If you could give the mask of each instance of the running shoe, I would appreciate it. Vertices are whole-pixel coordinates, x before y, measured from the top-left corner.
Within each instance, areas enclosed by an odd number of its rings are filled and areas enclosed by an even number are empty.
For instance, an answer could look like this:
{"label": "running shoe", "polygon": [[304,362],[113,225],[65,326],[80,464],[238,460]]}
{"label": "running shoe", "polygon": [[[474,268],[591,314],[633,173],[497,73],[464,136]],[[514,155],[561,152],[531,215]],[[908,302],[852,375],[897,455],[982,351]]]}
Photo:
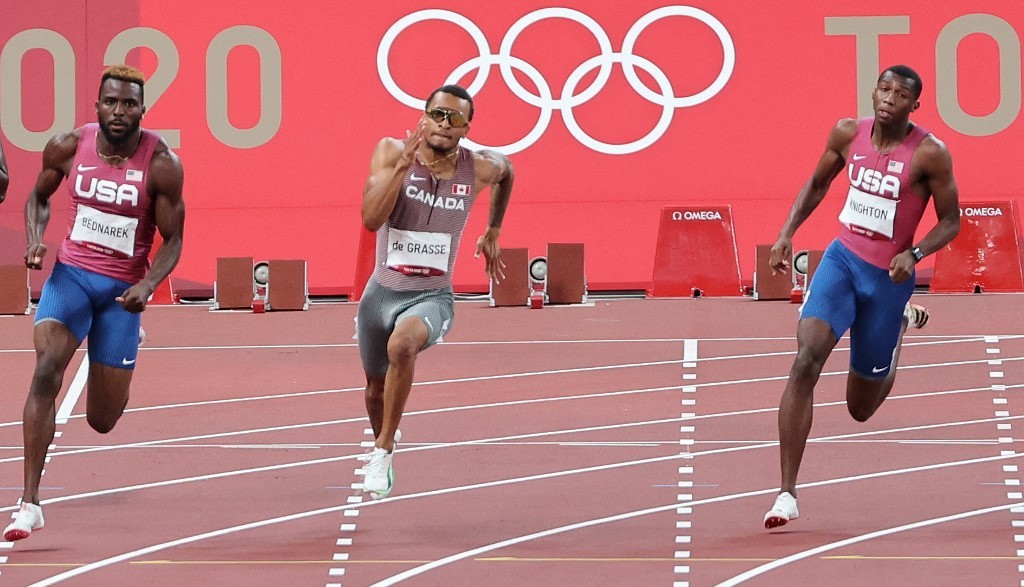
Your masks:
{"label": "running shoe", "polygon": [[375,448],[365,457],[368,462],[364,467],[365,474],[363,484],[363,491],[368,492],[375,501],[388,496],[394,484],[393,454],[382,448]]}
{"label": "running shoe", "polygon": [[33,531],[42,529],[44,526],[44,521],[41,506],[31,503],[22,503],[21,508],[14,520],[4,531],[3,537],[6,541],[11,542],[27,538]]}
{"label": "running shoe", "polygon": [[778,495],[772,508],[764,515],[764,524],[766,529],[770,529],[783,526],[799,517],[796,498],[788,492],[783,492]]}
{"label": "running shoe", "polygon": [[913,328],[920,329],[924,327],[930,317],[927,309],[923,306],[908,302],[905,307],[904,316],[908,321],[908,326]]}

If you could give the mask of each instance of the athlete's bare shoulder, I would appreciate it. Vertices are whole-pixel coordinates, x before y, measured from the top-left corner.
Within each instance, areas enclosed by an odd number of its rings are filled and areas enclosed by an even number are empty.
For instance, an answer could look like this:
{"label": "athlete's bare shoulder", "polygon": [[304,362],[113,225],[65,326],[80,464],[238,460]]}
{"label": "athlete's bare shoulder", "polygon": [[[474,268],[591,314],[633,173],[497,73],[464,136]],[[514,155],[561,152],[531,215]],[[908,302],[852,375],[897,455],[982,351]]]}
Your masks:
{"label": "athlete's bare shoulder", "polygon": [[939,139],[933,134],[929,133],[922,140],[917,149],[918,152],[927,157],[938,157],[943,158],[949,156],[949,152],[947,147],[944,142]]}
{"label": "athlete's bare shoulder", "polygon": [[507,156],[497,151],[488,149],[484,149],[477,151],[472,151],[473,155],[475,171],[479,182],[483,184],[492,184],[500,181],[511,172],[512,168],[511,162]]}
{"label": "athlete's bare shoulder", "polygon": [[847,151],[855,136],[858,124],[858,120],[851,118],[844,118],[837,121],[837,122],[830,132],[827,142],[828,149],[840,154],[845,160]]}
{"label": "athlete's bare shoulder", "polygon": [[69,171],[69,167],[74,158],[83,130],[82,126],[71,131],[63,133],[59,133],[50,138],[43,150],[43,159],[45,168],[55,168],[63,170],[66,175]]}

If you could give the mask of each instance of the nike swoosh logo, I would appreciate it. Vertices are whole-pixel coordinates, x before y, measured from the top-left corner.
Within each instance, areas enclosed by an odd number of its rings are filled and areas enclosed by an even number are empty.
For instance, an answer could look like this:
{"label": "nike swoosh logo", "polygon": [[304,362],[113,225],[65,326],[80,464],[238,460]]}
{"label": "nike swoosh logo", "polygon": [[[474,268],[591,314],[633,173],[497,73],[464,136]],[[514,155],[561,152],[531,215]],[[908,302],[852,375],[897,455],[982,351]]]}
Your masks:
{"label": "nike swoosh logo", "polygon": [[410,175],[410,180],[413,181],[421,181],[426,179],[426,177],[422,177],[418,176],[414,173]]}
{"label": "nike swoosh logo", "polygon": [[136,358],[130,361],[123,357],[122,361],[122,365],[128,366],[132,365],[136,362]]}
{"label": "nike swoosh logo", "polygon": [[97,169],[97,166],[85,166],[81,164],[79,164],[77,168],[77,172],[82,172],[89,171]]}
{"label": "nike swoosh logo", "polygon": [[887,370],[888,369],[887,365],[886,367],[873,367],[872,370],[873,373],[879,373]]}
{"label": "nike swoosh logo", "polygon": [[858,161],[863,159],[866,158],[866,155],[852,154],[854,155],[852,157],[854,161]]}

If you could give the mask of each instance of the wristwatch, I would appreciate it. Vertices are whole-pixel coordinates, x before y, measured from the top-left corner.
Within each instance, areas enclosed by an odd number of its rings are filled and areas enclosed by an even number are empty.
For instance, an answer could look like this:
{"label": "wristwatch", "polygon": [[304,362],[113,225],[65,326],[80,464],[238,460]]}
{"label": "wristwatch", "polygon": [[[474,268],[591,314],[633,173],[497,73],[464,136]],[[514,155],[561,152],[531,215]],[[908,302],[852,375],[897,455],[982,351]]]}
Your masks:
{"label": "wristwatch", "polygon": [[924,257],[924,253],[922,252],[920,248],[915,246],[915,247],[911,248],[910,251],[916,263],[920,261]]}

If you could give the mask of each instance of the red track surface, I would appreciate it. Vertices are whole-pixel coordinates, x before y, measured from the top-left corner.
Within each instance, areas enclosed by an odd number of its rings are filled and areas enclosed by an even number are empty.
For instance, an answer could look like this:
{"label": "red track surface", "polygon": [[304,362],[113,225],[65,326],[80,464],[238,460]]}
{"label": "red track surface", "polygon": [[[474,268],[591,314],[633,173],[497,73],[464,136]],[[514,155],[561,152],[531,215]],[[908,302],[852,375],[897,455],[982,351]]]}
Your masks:
{"label": "red track surface", "polygon": [[[0,552],[0,587],[32,585],[311,585],[315,586],[732,585],[752,573],[745,585],[908,585],[1021,585],[1016,537],[1024,515],[1009,509],[1021,501],[1015,432],[1024,413],[1018,391],[1024,383],[1020,296],[920,296],[933,312],[928,328],[908,335],[895,392],[867,424],[853,422],[844,409],[846,342],[840,342],[817,391],[814,429],[801,473],[800,520],[769,534],[760,522],[778,486],[776,407],[794,353],[795,304],[732,299],[598,301],[593,306],[495,309],[478,302],[458,303],[455,328],[448,342],[422,355],[396,461],[397,485],[391,499],[365,502],[353,486],[366,435],[358,353],[350,339],[355,304],[315,304],[307,313],[210,313],[206,307],[153,307],[144,316],[149,339],[142,351],[128,411],[111,435],[99,435],[86,427],[81,399],[60,431],[42,482],[46,529]],[[0,319],[0,353],[6,389],[0,397],[0,472],[8,514],[14,510],[21,483],[21,408],[33,366],[29,317]],[[78,354],[65,380],[68,387],[82,358]],[[683,363],[685,348],[697,358]]]}

